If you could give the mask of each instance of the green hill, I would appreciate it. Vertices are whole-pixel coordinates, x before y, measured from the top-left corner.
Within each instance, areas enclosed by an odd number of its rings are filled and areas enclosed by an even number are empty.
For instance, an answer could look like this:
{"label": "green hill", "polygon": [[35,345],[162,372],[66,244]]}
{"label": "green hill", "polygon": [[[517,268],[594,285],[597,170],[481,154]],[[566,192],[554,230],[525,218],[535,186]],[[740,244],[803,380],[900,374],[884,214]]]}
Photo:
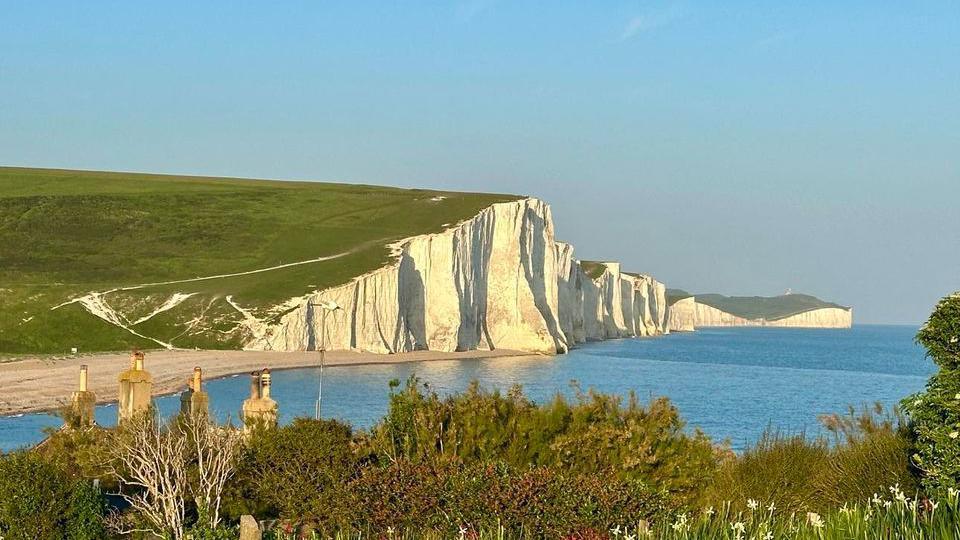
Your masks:
{"label": "green hill", "polygon": [[810,295],[793,293],[793,294],[770,297],[751,296],[737,297],[730,297],[717,294],[695,294],[696,302],[714,307],[725,312],[748,319],[758,319],[775,320],[820,308],[835,308],[848,309],[847,307],[834,303],[824,301]]}
{"label": "green hill", "polygon": [[[492,203],[516,200],[516,196],[446,192],[328,183],[275,181],[0,167],[0,354],[61,353],[75,346],[84,351],[158,347],[154,339],[180,347],[231,348],[239,346],[239,336],[233,330],[243,315],[227,298],[255,313],[309,291],[342,283],[388,262],[388,244],[408,236],[437,231],[472,216]],[[51,308],[92,292],[103,292],[90,300],[105,302],[126,329],[96,317],[77,302]]]}
{"label": "green hill", "polygon": [[668,288],[666,292],[667,305],[672,305],[676,302],[683,299],[693,296],[692,294],[684,290],[680,289],[674,289]]}

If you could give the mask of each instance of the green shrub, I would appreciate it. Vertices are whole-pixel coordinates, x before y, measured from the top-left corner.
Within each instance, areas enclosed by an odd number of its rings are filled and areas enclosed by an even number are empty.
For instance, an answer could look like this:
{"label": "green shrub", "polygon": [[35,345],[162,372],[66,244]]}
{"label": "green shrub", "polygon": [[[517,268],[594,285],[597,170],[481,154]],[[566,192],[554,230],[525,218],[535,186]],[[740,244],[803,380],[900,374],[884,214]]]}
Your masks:
{"label": "green shrub", "polygon": [[356,467],[350,427],[337,421],[299,418],[287,426],[255,431],[240,461],[236,475],[228,487],[224,508],[226,515],[236,518],[243,514],[251,514],[264,518],[304,519],[325,523],[342,517],[350,510],[346,495],[346,486]]}
{"label": "green shrub", "polygon": [[0,456],[0,536],[6,540],[90,540],[103,538],[105,534],[103,523],[105,503],[101,493],[87,481],[75,479],[61,469],[34,453],[17,452]]}
{"label": "green shrub", "polygon": [[239,535],[238,527],[219,526],[212,529],[207,526],[199,525],[185,531],[184,536],[184,540],[236,540]]}
{"label": "green shrub", "polygon": [[918,333],[917,342],[925,347],[928,355],[940,369],[929,380],[924,391],[903,400],[902,405],[910,419],[915,452],[912,457],[913,463],[922,473],[922,484],[931,493],[943,493],[945,489],[960,489],[960,293],[956,293],[941,300],[927,322]]}
{"label": "green shrub", "polygon": [[431,530],[448,535],[456,535],[462,530],[474,532],[502,528],[538,537],[555,537],[587,531],[604,531],[618,523],[659,516],[665,511],[664,495],[635,480],[623,480],[598,475],[562,474],[554,468],[537,467],[514,470],[502,463],[464,463],[458,460],[414,463],[404,459],[386,466],[367,467],[351,485],[354,504],[359,510],[351,526],[360,530],[380,531],[412,529]]}
{"label": "green shrub", "polygon": [[98,427],[71,429],[61,429],[49,432],[44,444],[34,450],[44,459],[73,476],[90,480],[97,479],[106,491],[114,491],[118,488],[116,482],[108,473],[104,466],[109,462],[109,443],[108,430]]}
{"label": "green shrub", "polygon": [[718,453],[707,437],[697,430],[688,435],[676,409],[666,398],[656,399],[644,408],[631,393],[625,407],[619,397],[595,392],[579,393],[572,403],[559,394],[550,402],[539,406],[526,398],[517,386],[504,396],[497,391],[487,392],[474,383],[464,393],[442,399],[425,386],[423,390],[412,377],[402,391],[392,392],[388,414],[374,429],[369,442],[373,453],[385,459],[405,458],[414,461],[456,458],[468,463],[500,460],[515,468],[533,466],[555,467],[571,474],[601,474],[612,478],[638,480],[671,493],[674,499],[681,502],[693,499],[709,480],[716,468]]}

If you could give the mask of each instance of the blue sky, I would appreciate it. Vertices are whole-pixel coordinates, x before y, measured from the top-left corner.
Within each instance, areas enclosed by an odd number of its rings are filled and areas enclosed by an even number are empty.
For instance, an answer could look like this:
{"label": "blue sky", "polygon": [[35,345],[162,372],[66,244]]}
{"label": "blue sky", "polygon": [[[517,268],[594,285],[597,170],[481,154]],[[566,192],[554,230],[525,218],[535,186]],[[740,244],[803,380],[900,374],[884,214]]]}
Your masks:
{"label": "blue sky", "polygon": [[501,2],[483,0],[455,3],[257,2],[0,2],[0,164],[340,181],[529,194],[551,201],[559,238],[573,242],[582,258],[613,259],[690,291],[767,295],[790,288],[853,305],[858,322],[918,323],[939,297],[960,287],[960,2]]}

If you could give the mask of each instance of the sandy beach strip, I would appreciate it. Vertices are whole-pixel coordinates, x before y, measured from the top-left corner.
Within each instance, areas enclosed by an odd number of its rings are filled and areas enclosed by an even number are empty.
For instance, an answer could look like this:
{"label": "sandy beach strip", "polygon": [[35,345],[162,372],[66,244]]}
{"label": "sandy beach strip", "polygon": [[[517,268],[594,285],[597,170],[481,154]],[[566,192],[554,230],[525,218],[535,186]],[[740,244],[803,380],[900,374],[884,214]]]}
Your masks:
{"label": "sandy beach strip", "polygon": [[[89,375],[88,388],[97,394],[98,403],[116,402],[118,391],[118,375],[130,365],[130,353],[105,353],[63,358],[28,358],[0,363],[0,415],[47,411],[55,409],[68,401],[72,392],[77,389],[80,365],[88,365]],[[153,391],[155,396],[170,394],[184,390],[195,366],[202,367],[205,380],[249,372],[266,367],[275,370],[319,366],[319,354],[313,351],[281,352],[210,350],[159,350],[146,352],[145,365],[153,378]],[[491,351],[442,352],[436,351],[420,351],[392,354],[361,353],[348,351],[327,351],[325,359],[325,366],[377,364],[522,356],[532,356],[528,353],[502,349]]]}

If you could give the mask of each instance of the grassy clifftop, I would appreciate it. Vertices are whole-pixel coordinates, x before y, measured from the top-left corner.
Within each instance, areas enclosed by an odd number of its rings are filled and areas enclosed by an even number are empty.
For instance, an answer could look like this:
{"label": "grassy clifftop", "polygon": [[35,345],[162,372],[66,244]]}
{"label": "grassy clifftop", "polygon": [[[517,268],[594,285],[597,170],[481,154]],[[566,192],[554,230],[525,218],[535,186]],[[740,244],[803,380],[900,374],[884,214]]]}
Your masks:
{"label": "grassy clifftop", "polygon": [[693,296],[692,294],[684,290],[680,289],[676,289],[668,288],[666,291],[666,297],[668,305],[671,305],[680,300]]}
{"label": "grassy clifftop", "polygon": [[[519,198],[515,196],[400,189],[375,186],[0,167],[0,354],[57,353],[76,347],[88,351],[160,346],[158,341],[182,347],[237,347],[240,337],[234,330],[243,315],[236,306],[258,314],[289,298],[338,284],[383,265],[389,258],[388,244],[401,238],[438,231],[470,217],[491,204]],[[107,322],[77,302],[51,308],[94,292],[118,320]]]}
{"label": "grassy clifftop", "polygon": [[599,279],[606,271],[606,266],[603,262],[595,261],[581,260],[579,263],[581,267],[588,277],[592,279]]}

